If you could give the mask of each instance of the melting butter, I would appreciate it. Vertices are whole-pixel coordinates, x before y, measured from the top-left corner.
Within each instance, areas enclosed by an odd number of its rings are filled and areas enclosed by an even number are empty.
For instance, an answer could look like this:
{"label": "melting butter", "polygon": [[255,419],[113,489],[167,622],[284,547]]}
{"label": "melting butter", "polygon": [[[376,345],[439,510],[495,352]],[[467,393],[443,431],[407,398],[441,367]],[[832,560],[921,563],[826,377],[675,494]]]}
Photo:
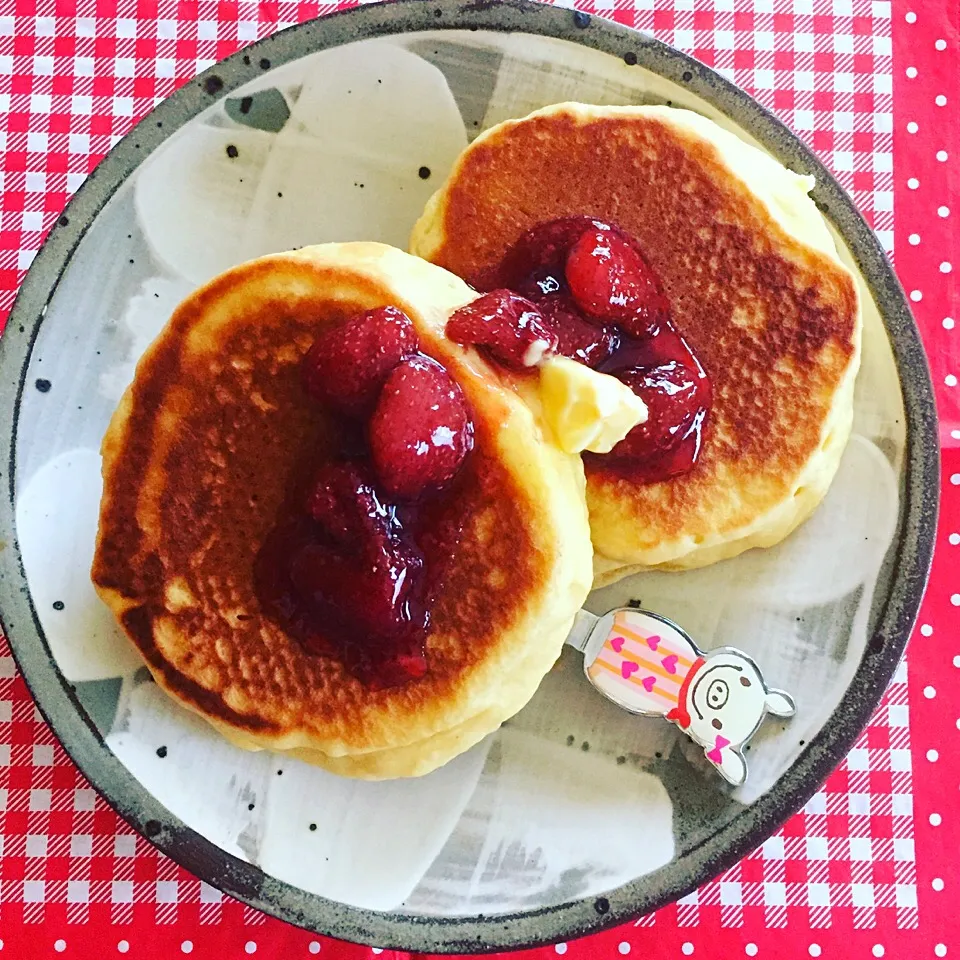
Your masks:
{"label": "melting butter", "polygon": [[647,406],[630,388],[613,377],[599,373],[571,359],[555,356],[546,359],[540,363],[540,392],[544,419],[554,433],[557,444],[565,453],[577,453],[587,450],[597,453],[607,453],[637,425],[646,422],[648,415]]}

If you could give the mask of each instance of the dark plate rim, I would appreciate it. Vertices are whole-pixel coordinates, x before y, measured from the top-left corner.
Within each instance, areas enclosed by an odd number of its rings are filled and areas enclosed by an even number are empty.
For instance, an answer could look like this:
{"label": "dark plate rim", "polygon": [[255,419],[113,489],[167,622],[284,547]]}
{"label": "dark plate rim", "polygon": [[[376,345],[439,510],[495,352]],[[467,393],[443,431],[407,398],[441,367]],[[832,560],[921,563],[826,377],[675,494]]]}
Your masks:
{"label": "dark plate rim", "polygon": [[[186,869],[244,903],[304,928],[344,940],[415,952],[471,953],[520,948],[576,938],[629,921],[680,898],[740,860],[800,809],[841,761],[869,721],[901,659],[923,596],[934,546],[939,490],[939,444],[932,386],[921,341],[902,290],[878,242],[842,188],[806,146],[749,95],[698,61],[640,32],[593,16],[526,0],[395,0],[354,8],[291,27],[243,49],[195,78],[161,103],[112,149],[79,189],[51,231],[22,284],[0,344],[0,437],[8,450],[7,496],[0,498],[0,536],[9,546],[0,553],[0,618],[21,671],[39,707],[72,759],[105,800],[140,834]],[[79,242],[105,203],[150,152],[212,102],[270,69],[312,52],[362,39],[439,28],[531,33],[575,42],[645,67],[684,86],[730,116],[791,169],[817,177],[814,199],[841,232],[879,306],[897,361],[907,422],[906,453],[898,534],[887,560],[890,576],[888,595],[873,602],[871,635],[862,662],[835,714],[771,791],[680,859],[602,896],[510,915],[440,918],[377,912],[349,907],[285,884],[212,845],[164,808],[108,750],[52,659],[29,593],[15,531],[16,434],[19,409],[32,348],[49,302]]]}

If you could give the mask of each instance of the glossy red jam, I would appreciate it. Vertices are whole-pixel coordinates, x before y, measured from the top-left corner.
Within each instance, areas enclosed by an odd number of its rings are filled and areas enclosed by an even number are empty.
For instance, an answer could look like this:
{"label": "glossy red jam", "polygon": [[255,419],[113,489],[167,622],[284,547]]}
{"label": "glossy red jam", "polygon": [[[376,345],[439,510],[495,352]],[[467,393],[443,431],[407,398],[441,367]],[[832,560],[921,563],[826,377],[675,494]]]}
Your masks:
{"label": "glossy red jam", "polygon": [[[255,587],[263,612],[311,653],[338,658],[349,672],[373,689],[395,686],[423,676],[427,669],[425,646],[433,598],[459,541],[460,525],[456,491],[459,471],[473,444],[473,422],[464,394],[441,364],[417,351],[418,341],[408,318],[393,307],[349,319],[340,330],[351,334],[340,342],[327,331],[304,358],[302,374],[307,392],[351,416],[342,423],[340,450],[330,450],[331,460],[320,461],[306,450],[276,522],[257,555],[254,572]],[[344,381],[329,385],[326,376],[340,370]]]}
{"label": "glossy red jam", "polygon": [[606,455],[585,454],[586,462],[592,467],[624,474],[642,482],[659,482],[688,471],[698,459],[702,447],[704,426],[712,401],[712,384],[690,347],[670,323],[661,325],[656,334],[641,341],[625,338],[618,349],[601,369],[626,383],[648,406],[648,421],[636,427]]}
{"label": "glossy red jam", "polygon": [[655,273],[635,240],[608,223],[584,216],[564,218],[543,223],[524,234],[506,254],[495,276],[496,285],[510,288],[539,308],[544,324],[558,335],[556,352],[617,377],[632,388],[649,406],[649,420],[636,428],[607,455],[585,454],[589,469],[614,472],[645,483],[658,482],[690,470],[699,457],[712,398],[712,385],[698,358],[671,322],[669,301]]}

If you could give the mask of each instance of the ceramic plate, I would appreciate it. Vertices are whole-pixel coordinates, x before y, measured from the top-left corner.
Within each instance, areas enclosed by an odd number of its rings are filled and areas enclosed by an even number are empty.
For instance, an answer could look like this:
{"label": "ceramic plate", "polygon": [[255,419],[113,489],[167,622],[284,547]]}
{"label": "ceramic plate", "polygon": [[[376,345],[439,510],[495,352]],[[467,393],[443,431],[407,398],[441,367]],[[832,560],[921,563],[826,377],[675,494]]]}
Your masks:
{"label": "ceramic plate", "polygon": [[[8,494],[0,509],[0,610],[15,656],[44,714],[87,778],[136,829],[192,872],[235,897],[294,923],[344,939],[420,951],[471,951],[564,940],[635,917],[684,895],[762,842],[808,799],[860,734],[897,669],[920,600],[932,547],[937,491],[935,415],[924,355],[904,298],[877,241],[840,188],[803,144],[745,94],[702,65],[644,35],[569,10],[522,2],[503,4],[410,1],[359,8],[284,31],[216,65],[159,106],[122,140],[79,190],[30,269],[0,345],[0,440],[9,452]],[[342,780],[291,760],[236,750],[161,694],[95,595],[88,580],[100,492],[98,443],[139,356],[182,297],[221,269],[261,253],[328,240],[370,239],[404,246],[412,224],[462,148],[486,127],[562,99],[601,103],[669,103],[700,111],[818,181],[813,196],[834,230],[841,255],[859,277],[865,308],[863,366],[858,380],[854,432],[834,485],[815,517],[783,544],[695,572],[640,574],[589,597],[594,612],[635,599],[682,624],[705,648],[730,643],[753,655],[771,684],[792,690],[799,710],[791,722],[768,721],[749,749],[750,776],[744,787],[728,789],[671,724],[624,715],[590,690],[573,650],[562,658],[531,704],[498,733],[436,773],[420,780],[374,784]]]}

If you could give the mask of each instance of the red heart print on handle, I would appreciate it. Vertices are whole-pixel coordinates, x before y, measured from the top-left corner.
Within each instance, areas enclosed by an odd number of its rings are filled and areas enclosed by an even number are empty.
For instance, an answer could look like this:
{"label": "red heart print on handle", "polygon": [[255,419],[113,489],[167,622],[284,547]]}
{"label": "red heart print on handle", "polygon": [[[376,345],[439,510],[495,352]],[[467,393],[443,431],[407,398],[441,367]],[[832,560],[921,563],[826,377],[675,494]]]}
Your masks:
{"label": "red heart print on handle", "polygon": [[[596,617],[585,613],[568,641],[584,652],[586,677],[601,694],[630,713],[661,718],[673,722],[701,748],[720,774],[734,786],[740,786],[748,775],[743,750],[768,713],[782,717],[792,717],[797,707],[787,692],[768,687],[756,663],[743,651],[724,646],[704,652],[681,627],[662,616],[633,605]],[[729,702],[718,703],[717,691],[726,688]],[[723,712],[722,722],[714,715]],[[706,683],[699,682],[709,673]]]}
{"label": "red heart print on handle", "polygon": [[624,660],[621,665],[621,674],[624,679],[628,679],[631,675],[633,673],[639,670],[639,665],[632,661]]}

